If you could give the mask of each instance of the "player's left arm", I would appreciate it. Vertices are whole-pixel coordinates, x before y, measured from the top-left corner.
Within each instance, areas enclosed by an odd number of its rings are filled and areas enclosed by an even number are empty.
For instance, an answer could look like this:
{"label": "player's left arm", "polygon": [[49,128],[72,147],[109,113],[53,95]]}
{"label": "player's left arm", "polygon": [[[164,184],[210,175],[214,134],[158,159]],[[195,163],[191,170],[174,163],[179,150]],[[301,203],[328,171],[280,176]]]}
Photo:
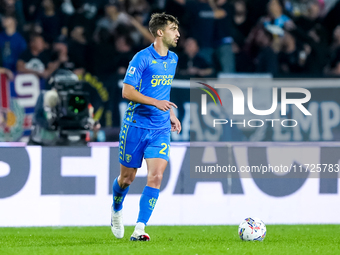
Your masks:
{"label": "player's left arm", "polygon": [[[178,135],[181,131],[181,124],[177,117],[176,117],[172,108],[171,106],[170,110],[170,114],[171,130],[172,132],[177,131],[177,133]],[[173,54],[175,55],[176,63],[177,61],[176,66],[178,62],[178,58],[177,54]]]}
{"label": "player's left arm", "polygon": [[176,117],[172,108],[170,109],[170,113],[171,129],[172,133],[173,131],[177,131],[177,134],[179,134],[181,130],[181,124],[177,117]]}

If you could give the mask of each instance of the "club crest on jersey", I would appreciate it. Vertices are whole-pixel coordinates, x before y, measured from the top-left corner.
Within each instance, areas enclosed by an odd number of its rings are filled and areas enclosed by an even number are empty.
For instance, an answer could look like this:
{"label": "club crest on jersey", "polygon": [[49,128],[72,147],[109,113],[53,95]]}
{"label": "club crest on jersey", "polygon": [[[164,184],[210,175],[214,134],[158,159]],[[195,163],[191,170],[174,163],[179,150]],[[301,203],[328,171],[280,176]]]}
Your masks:
{"label": "club crest on jersey", "polygon": [[133,76],[135,72],[136,68],[132,66],[131,66],[129,70],[128,69],[128,74],[129,76]]}
{"label": "club crest on jersey", "polygon": [[167,62],[163,62],[164,69],[167,70]]}
{"label": "club crest on jersey", "polygon": [[177,63],[175,59],[172,59],[170,63],[175,63],[176,64]]}

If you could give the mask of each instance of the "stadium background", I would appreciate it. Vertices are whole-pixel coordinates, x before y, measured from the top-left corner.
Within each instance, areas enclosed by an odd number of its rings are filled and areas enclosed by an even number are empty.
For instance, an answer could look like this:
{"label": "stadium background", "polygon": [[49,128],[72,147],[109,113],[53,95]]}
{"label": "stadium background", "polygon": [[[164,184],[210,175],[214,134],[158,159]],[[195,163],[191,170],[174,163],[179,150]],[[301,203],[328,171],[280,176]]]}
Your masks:
{"label": "stadium background", "polygon": [[[146,28],[151,12],[164,11],[179,17],[181,37],[178,48],[173,50],[179,55],[178,71],[174,80],[171,98],[180,107],[177,113],[184,126],[180,136],[173,135],[170,161],[160,193],[161,197],[149,225],[238,224],[242,218],[255,214],[269,224],[339,223],[339,185],[336,172],[325,176],[306,176],[299,180],[283,178],[277,182],[248,175],[243,178],[190,178],[188,167],[190,159],[188,152],[190,137],[193,132],[197,141],[227,141],[222,144],[213,143],[202,146],[202,164],[205,150],[219,155],[217,147],[224,147],[238,165],[249,165],[256,155],[262,155],[258,162],[276,164],[296,162],[300,164],[338,164],[339,158],[340,90],[340,18],[340,1],[286,0],[216,1],[218,8],[214,11],[207,1],[170,0],[166,1],[105,1],[1,0],[2,31],[0,38],[1,59],[0,174],[0,226],[51,226],[109,225],[112,177],[117,175],[117,131],[127,102],[121,99],[121,81],[129,61],[135,53],[153,42]],[[190,126],[190,81],[192,77],[206,79],[233,78],[233,84],[254,87],[254,92],[263,97],[261,103],[270,105],[270,88],[289,86],[304,87],[311,91],[312,99],[306,107],[313,112],[312,120],[306,121],[303,116],[297,116],[292,108],[290,113],[301,120],[301,128],[293,132],[278,128],[273,131],[266,129],[256,133],[241,128],[224,130],[220,133],[212,133],[209,128]],[[83,148],[26,146],[35,102],[41,90],[46,88],[46,80],[54,66],[63,66],[73,71],[89,84],[88,88],[92,93],[91,102],[95,109],[95,118],[101,122],[106,139]],[[124,219],[127,225],[133,225],[137,214],[139,196],[145,183],[146,170],[143,165],[126,199]],[[14,29],[7,16],[16,17],[16,35],[8,36]],[[228,101],[227,95],[221,99]],[[32,52],[39,56],[33,57]]]}

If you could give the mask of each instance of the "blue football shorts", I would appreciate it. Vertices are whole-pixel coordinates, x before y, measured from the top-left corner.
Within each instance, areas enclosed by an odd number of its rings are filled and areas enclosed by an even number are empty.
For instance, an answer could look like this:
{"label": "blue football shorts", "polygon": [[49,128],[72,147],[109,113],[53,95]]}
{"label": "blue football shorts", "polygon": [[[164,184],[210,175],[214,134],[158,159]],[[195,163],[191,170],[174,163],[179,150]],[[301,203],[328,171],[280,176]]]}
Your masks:
{"label": "blue football shorts", "polygon": [[168,161],[169,157],[170,147],[170,128],[156,129],[148,129],[127,125],[129,124],[123,124],[120,131],[119,138],[119,162],[123,165],[130,168],[140,168],[142,164],[143,156],[145,159],[150,158],[160,158],[164,159]]}

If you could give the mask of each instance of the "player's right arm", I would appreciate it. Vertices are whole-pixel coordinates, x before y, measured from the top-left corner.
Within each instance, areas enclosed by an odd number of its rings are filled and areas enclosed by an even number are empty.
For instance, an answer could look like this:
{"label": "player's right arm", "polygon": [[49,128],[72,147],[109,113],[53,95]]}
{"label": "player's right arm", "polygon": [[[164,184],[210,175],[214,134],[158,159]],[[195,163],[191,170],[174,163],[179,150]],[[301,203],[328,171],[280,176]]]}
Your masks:
{"label": "player's right arm", "polygon": [[131,101],[141,104],[151,105],[156,107],[160,110],[165,111],[171,110],[171,106],[173,106],[177,108],[176,104],[173,103],[166,100],[158,100],[154,98],[143,95],[143,94],[136,90],[134,86],[124,83],[122,94],[122,97]]}

